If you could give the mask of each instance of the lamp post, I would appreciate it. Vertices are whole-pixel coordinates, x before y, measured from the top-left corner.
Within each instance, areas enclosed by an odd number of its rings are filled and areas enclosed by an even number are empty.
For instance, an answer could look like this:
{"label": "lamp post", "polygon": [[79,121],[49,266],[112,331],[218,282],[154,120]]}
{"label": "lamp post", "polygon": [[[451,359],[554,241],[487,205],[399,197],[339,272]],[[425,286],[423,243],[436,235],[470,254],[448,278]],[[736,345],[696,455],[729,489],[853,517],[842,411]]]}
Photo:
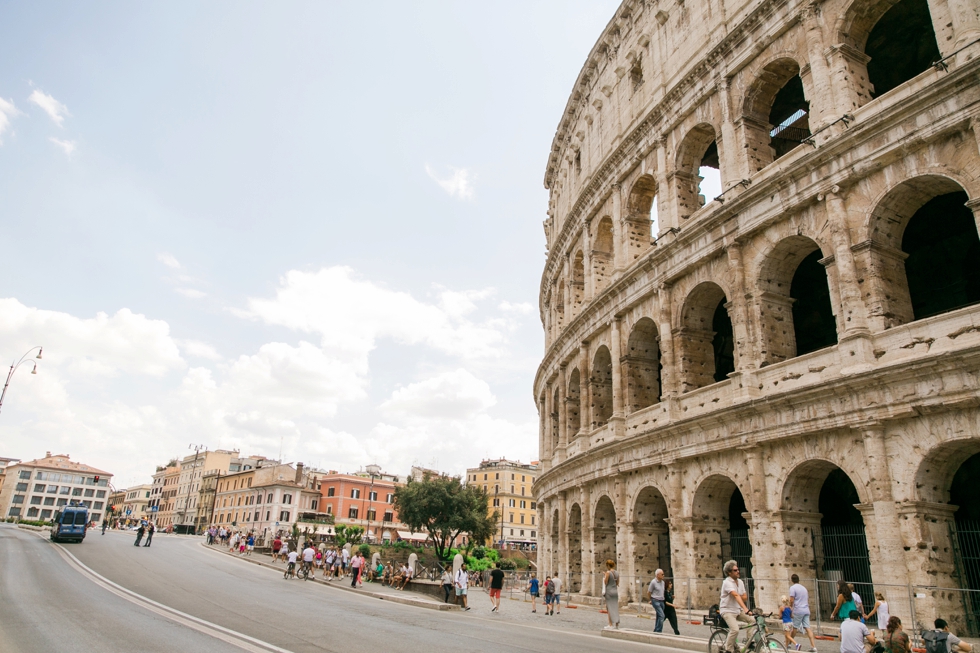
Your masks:
{"label": "lamp post", "polygon": [[[35,359],[42,359],[43,348],[40,345],[32,348],[22,356],[20,360],[11,364],[2,392],[0,392],[0,409],[2,409],[3,400],[11,379],[17,368],[26,361],[27,357],[37,348],[38,352]],[[37,374],[37,366],[35,362],[31,374]]]}

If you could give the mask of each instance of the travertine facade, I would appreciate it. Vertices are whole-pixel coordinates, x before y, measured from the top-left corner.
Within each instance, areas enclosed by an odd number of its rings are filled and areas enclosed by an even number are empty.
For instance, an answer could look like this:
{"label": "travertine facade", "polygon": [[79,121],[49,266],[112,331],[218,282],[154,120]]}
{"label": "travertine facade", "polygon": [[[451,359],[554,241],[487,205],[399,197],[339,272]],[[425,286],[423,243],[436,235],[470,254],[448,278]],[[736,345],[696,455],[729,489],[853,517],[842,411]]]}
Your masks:
{"label": "travertine facade", "polygon": [[[717,585],[722,560],[741,552],[757,580],[754,599],[772,609],[791,575],[875,582],[893,603],[892,614],[909,615],[908,590],[888,590],[885,583],[957,588],[970,584],[957,569],[954,541],[962,514],[950,502],[965,499],[954,477],[980,459],[980,240],[977,226],[980,191],[980,31],[976,0],[684,0],[626,0],[603,32],[579,75],[556,134],[544,182],[551,194],[545,230],[549,253],[539,292],[547,348],[533,386],[540,413],[542,474],[536,484],[542,573],[557,571],[575,593],[598,594],[598,562],[614,557],[630,582],[620,596],[637,600],[637,578],[647,580],[658,565],[693,583],[689,592],[696,607],[717,602]],[[857,525],[867,546],[865,579],[828,538],[844,541]],[[963,616],[957,595],[929,590],[915,609]],[[702,196],[698,186],[707,168],[718,169],[724,193],[717,199]]]}

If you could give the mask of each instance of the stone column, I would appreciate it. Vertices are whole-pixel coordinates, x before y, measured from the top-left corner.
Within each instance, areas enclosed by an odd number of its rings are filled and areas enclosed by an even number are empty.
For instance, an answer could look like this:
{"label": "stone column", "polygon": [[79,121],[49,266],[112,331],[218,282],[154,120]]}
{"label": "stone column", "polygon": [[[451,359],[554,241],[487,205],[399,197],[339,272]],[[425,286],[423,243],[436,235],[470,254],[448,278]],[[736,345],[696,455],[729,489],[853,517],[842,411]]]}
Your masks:
{"label": "stone column", "polygon": [[551,384],[547,383],[545,387],[545,400],[547,409],[546,426],[544,440],[542,451],[542,457],[546,460],[550,460],[553,454],[553,437],[555,426],[555,410],[553,393]]}
{"label": "stone column", "polygon": [[668,163],[666,153],[666,136],[657,140],[657,166],[656,173],[658,206],[659,238],[668,238],[665,242],[669,242],[678,226],[677,211],[668,176]]}
{"label": "stone column", "polygon": [[722,190],[726,192],[737,184],[744,178],[739,167],[737,138],[734,124],[731,117],[730,88],[730,79],[726,78],[720,81],[718,88],[722,116],[721,133],[717,135],[717,143],[720,156]]}
{"label": "stone column", "polygon": [[584,293],[583,310],[587,303],[591,301],[594,295],[594,289],[592,263],[591,232],[590,234],[592,220],[589,218],[584,221],[584,225],[582,233],[583,252],[584,260]]}
{"label": "stone column", "polygon": [[[973,212],[974,217],[979,233],[980,231],[980,198],[975,198],[966,202],[965,206]],[[978,148],[980,148],[980,119],[976,119],[971,120],[972,127],[977,141]]]}
{"label": "stone column", "polygon": [[614,243],[613,264],[614,270],[618,272],[625,268],[625,255],[626,245],[624,236],[626,232],[622,207],[622,188],[620,183],[615,183],[611,185],[612,191],[612,214]]}
{"label": "stone column", "polygon": [[819,16],[820,8],[814,3],[805,6],[801,14],[805,37],[809,62],[812,91],[808,98],[810,105],[810,131],[814,132],[824,125],[840,117],[836,112],[836,91],[831,81],[831,75],[825,54],[826,48],[823,39]]}
{"label": "stone column", "polygon": [[626,479],[621,475],[617,475],[614,487],[614,507],[616,514],[616,559],[617,569],[620,574],[619,594],[621,603],[628,602],[633,599],[631,589],[633,574],[631,570],[634,557],[632,549],[632,528],[627,513]]}
{"label": "stone column", "polygon": [[594,595],[593,581],[594,577],[594,542],[593,509],[591,502],[591,493],[589,485],[584,485],[580,488],[581,498],[580,504],[582,511],[582,545],[581,549],[582,575],[581,594],[590,596]]}
{"label": "stone column", "polygon": [[868,55],[847,44],[835,44],[828,49],[829,57],[831,62],[830,73],[835,94],[834,119],[838,118],[844,114],[852,112],[857,108],[871,101],[872,86],[867,76],[867,63],[871,60]]}
{"label": "stone column", "polygon": [[539,420],[540,426],[539,445],[539,449],[543,461],[547,460],[546,453],[545,441],[547,437],[547,401],[546,395],[538,399],[539,409]]}
{"label": "stone column", "polygon": [[752,546],[753,577],[758,579],[755,584],[756,601],[758,605],[778,605],[779,596],[785,588],[778,582],[782,579],[773,578],[776,559],[768,497],[767,476],[763,458],[765,452],[758,446],[744,449],[749,474],[750,496],[748,503],[750,528],[749,535]]}
{"label": "stone column", "polygon": [[664,400],[675,395],[678,378],[672,325],[671,306],[671,285],[662,283],[658,291],[658,309],[656,317],[662,366],[661,375],[661,394]]}
{"label": "stone column", "polygon": [[732,242],[726,249],[729,269],[733,272],[734,285],[731,297],[727,297],[734,310],[732,319],[735,342],[736,371],[758,368],[758,355],[754,347],[755,342],[754,333],[758,331],[757,325],[752,324],[752,319],[746,305],[747,290],[741,252],[741,245],[737,242]]}
{"label": "stone column", "polygon": [[553,574],[557,572],[564,581],[567,587],[569,582],[569,568],[568,553],[569,549],[568,528],[568,509],[566,492],[562,491],[559,495],[559,522],[558,526],[559,534],[559,550],[556,562],[558,566],[554,569],[543,572]]}
{"label": "stone column", "polygon": [[592,419],[590,393],[591,395],[591,384],[589,381],[589,352],[588,341],[583,341],[580,347],[579,352],[580,392],[580,433],[591,430]]}
{"label": "stone column", "polygon": [[567,426],[567,416],[566,397],[567,387],[566,372],[567,364],[562,362],[559,366],[558,384],[559,382],[559,404],[558,408],[559,418],[559,434],[556,453],[553,455],[554,465],[565,461],[568,441]]}
{"label": "stone column", "polygon": [[625,436],[625,416],[623,396],[622,352],[620,328],[621,320],[620,316],[614,316],[611,325],[612,398],[613,412],[609,422],[614,437],[621,438]]}

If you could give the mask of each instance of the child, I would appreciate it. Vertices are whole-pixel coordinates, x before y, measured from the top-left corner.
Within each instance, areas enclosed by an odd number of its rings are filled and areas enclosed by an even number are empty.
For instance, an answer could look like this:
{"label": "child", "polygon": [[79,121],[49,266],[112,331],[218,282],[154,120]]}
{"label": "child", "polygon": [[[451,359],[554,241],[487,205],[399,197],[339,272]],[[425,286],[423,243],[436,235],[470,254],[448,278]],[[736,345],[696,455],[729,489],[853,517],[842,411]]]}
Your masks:
{"label": "child", "polygon": [[781,610],[780,610],[785,639],[786,648],[789,650],[800,650],[800,646],[793,637],[793,631],[792,610],[789,603],[789,598],[784,594],[780,599]]}

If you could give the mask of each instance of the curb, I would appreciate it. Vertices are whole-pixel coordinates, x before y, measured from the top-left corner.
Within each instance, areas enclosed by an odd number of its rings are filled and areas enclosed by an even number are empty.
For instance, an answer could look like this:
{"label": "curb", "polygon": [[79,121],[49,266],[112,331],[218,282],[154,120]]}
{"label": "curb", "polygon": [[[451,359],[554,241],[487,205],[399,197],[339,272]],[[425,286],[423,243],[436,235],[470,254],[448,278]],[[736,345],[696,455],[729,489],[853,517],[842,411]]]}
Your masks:
{"label": "curb", "polygon": [[[395,596],[388,594],[356,589],[339,584],[328,582],[315,578],[310,578],[308,582],[312,581],[323,586],[343,591],[351,592],[355,594],[406,605],[439,611],[461,611],[458,605],[441,603],[413,598],[408,596]],[[222,551],[201,542],[200,545],[206,550],[252,564],[283,572],[284,568],[259,560],[251,559]]]}
{"label": "curb", "polygon": [[601,633],[601,637],[667,647],[682,650],[703,652],[707,642],[703,639],[681,636],[669,635],[629,629],[616,629],[604,627]]}

